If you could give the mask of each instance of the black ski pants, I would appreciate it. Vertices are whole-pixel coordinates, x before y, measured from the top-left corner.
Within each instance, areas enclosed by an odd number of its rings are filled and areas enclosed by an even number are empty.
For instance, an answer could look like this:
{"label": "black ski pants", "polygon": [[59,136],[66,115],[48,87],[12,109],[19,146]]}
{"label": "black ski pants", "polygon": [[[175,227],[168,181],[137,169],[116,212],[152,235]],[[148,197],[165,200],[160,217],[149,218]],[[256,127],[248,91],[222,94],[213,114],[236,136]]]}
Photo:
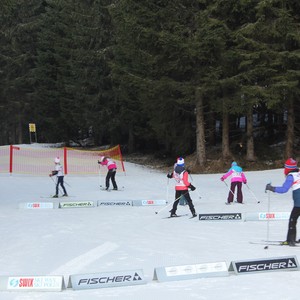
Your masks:
{"label": "black ski pants", "polygon": [[287,239],[288,242],[295,242],[296,240],[296,227],[298,218],[300,215],[300,207],[293,207],[292,211],[291,211],[288,228]]}
{"label": "black ski pants", "polygon": [[175,195],[175,199],[178,199],[174,201],[172,210],[171,211],[172,214],[175,214],[176,212],[179,201],[182,195],[184,196],[189,206],[190,210],[192,214],[195,214],[195,209],[191,198],[188,190],[176,190]]}
{"label": "black ski pants", "polygon": [[106,177],[106,186],[107,190],[109,187],[109,183],[111,179],[112,184],[114,189],[117,189],[118,188],[115,180],[116,173],[116,169],[110,169],[112,170],[108,170]]}

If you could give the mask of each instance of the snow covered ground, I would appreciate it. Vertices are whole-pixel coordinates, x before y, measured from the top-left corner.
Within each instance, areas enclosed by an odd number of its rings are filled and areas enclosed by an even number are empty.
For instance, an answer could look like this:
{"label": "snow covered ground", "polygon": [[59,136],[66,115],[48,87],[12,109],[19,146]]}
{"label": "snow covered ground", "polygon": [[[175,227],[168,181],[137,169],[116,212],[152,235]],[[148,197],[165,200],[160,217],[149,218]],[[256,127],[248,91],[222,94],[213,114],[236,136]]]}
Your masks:
{"label": "snow covered ground", "polygon": [[[270,240],[285,240],[288,221],[250,221],[244,222],[222,221],[201,221],[197,218],[191,219],[187,216],[179,218],[166,219],[170,207],[162,210],[163,206],[131,206],[123,207],[111,206],[88,208],[48,209],[33,210],[20,208],[20,203],[33,202],[57,202],[63,200],[46,198],[54,192],[54,184],[48,176],[40,177],[18,175],[0,174],[0,233],[1,237],[0,252],[0,276],[51,275],[62,275],[67,285],[69,275],[142,269],[147,283],[142,285],[84,290],[65,289],[61,292],[16,292],[0,291],[0,299],[11,300],[63,300],[110,299],[131,300],[170,299],[174,300],[191,299],[273,299],[299,299],[300,287],[299,283],[300,271],[281,271],[236,275],[231,273],[225,277],[212,277],[178,281],[160,282],[153,280],[154,270],[158,267],[220,262],[226,262],[228,268],[232,261],[250,260],[289,256],[300,256],[300,247],[270,246],[266,250],[262,244],[250,244],[251,241]],[[293,205],[291,191],[283,195],[264,193],[265,184],[270,182],[274,185],[281,185],[284,180],[283,169],[269,171],[245,172],[248,180],[248,186],[243,186],[244,204],[225,205],[228,189],[224,183],[220,181],[221,174],[202,174],[192,175],[192,184],[198,188],[191,194],[197,213],[290,212]],[[104,177],[92,176],[66,176],[66,187],[70,197],[62,201],[132,200],[167,199],[172,203],[174,196],[174,182],[168,180],[165,173],[125,162],[126,174],[117,173],[117,185],[125,187],[124,191],[108,192],[99,190],[99,183],[104,184]],[[177,213],[190,215],[188,207],[179,205]]]}

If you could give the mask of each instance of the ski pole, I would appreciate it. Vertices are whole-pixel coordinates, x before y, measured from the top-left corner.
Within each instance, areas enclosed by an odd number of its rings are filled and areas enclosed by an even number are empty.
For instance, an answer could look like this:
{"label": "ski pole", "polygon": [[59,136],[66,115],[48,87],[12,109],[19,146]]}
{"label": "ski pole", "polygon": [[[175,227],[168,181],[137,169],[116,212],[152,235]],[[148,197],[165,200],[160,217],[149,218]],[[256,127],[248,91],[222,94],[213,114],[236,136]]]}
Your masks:
{"label": "ski pole", "polygon": [[193,177],[192,176],[189,172],[190,171],[187,171],[191,179],[191,181],[193,181]]}
{"label": "ski pole", "polygon": [[[266,241],[269,241],[269,225],[270,217],[269,219],[270,213],[270,191],[268,191],[268,208],[267,212],[268,210],[267,215],[267,237]],[[268,246],[265,246],[264,249],[268,249]],[[265,193],[267,193],[267,190],[265,190]]]}
{"label": "ski pole", "polygon": [[[196,192],[200,200],[202,198],[197,190],[198,189],[193,190]],[[193,192],[193,191],[192,190],[192,192]]]}
{"label": "ski pole", "polygon": [[175,204],[173,203],[180,199],[180,197],[185,195],[189,192],[187,190],[187,192],[181,195],[172,202],[171,202],[167,205],[158,211],[155,212],[155,214],[158,214],[162,211],[169,207],[169,206]]}
{"label": "ski pole", "polygon": [[101,170],[99,162],[98,165],[98,178],[99,182],[98,183],[100,187],[102,186],[101,181]]}
{"label": "ski pole", "polygon": [[255,195],[248,185],[247,183],[246,185],[247,187],[254,198],[256,199],[257,203],[261,203],[260,202]]}
{"label": "ski pole", "polygon": [[[196,191],[197,194],[200,200],[202,198],[197,190],[198,189],[193,190]],[[190,177],[192,182],[193,182],[193,178],[191,174],[188,172],[188,173]],[[193,192],[193,191],[192,190],[192,192]]]}
{"label": "ski pole", "polygon": [[64,182],[67,186],[71,187],[70,184],[67,184],[69,183],[64,180]]}
{"label": "ski pole", "polygon": [[236,195],[232,192],[232,190],[231,189],[225,181],[226,180],[223,181],[231,193],[232,193],[233,197]]}
{"label": "ski pole", "polygon": [[167,188],[166,197],[166,201],[168,204],[169,192],[169,178],[167,178]]}
{"label": "ski pole", "polygon": [[[55,188],[57,184],[54,180],[52,176],[49,177],[52,179],[52,180],[55,186]],[[63,194],[60,189],[58,186],[58,189],[59,193]]]}

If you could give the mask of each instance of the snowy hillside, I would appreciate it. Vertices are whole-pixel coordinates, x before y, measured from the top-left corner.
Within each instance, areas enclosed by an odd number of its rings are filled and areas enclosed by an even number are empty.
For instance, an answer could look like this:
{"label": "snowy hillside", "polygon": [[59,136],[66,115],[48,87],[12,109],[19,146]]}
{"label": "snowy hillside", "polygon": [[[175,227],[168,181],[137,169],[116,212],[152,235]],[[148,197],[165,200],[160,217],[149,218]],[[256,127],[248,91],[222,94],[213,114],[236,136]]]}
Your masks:
{"label": "snowy hillside", "polygon": [[[282,271],[237,275],[230,272],[229,276],[160,282],[153,279],[155,268],[206,263],[225,262],[228,268],[232,261],[267,259],[277,257],[293,256],[300,257],[300,247],[270,246],[266,250],[262,244],[249,244],[253,241],[270,240],[285,240],[288,221],[201,221],[197,218],[189,219],[190,213],[187,206],[178,206],[178,214],[189,214],[180,218],[168,219],[170,205],[165,210],[163,206],[103,206],[87,208],[51,209],[28,209],[20,208],[21,203],[36,202],[54,202],[57,207],[59,201],[98,201],[167,200],[171,203],[174,197],[174,183],[166,178],[166,173],[125,162],[126,174],[116,174],[119,187],[125,186],[123,191],[109,192],[99,190],[99,185],[104,183],[104,177],[92,176],[66,176],[66,187],[70,197],[62,199],[52,199],[48,196],[54,193],[54,184],[48,176],[41,177],[1,174],[0,212],[1,228],[0,262],[1,268],[0,276],[62,275],[66,285],[70,275],[131,270],[143,270],[146,284],[122,287],[111,287],[79,291],[68,288],[60,292],[18,292],[0,291],[0,299],[11,300],[62,300],[110,299],[131,300],[170,299],[174,300],[191,299],[273,299],[298,299],[300,290],[299,283],[300,271]],[[244,184],[243,189],[245,204],[225,205],[228,192],[226,185],[219,180],[222,174],[200,175],[192,175],[192,184],[198,188],[191,194],[197,213],[229,213],[290,212],[292,207],[291,192],[283,195],[269,194],[264,193],[265,184],[271,181],[275,185],[280,185],[284,179],[282,169],[268,171],[246,172],[249,189]]]}

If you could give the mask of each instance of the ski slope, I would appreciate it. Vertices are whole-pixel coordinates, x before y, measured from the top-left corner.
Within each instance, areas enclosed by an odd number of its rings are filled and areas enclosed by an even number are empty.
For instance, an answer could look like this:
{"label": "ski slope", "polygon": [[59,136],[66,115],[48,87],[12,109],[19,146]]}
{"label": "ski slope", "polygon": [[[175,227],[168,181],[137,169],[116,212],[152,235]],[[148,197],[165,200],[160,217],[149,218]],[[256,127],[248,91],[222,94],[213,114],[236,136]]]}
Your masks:
{"label": "ski slope", "polygon": [[[147,284],[140,285],[83,290],[64,289],[60,292],[22,292],[0,291],[0,299],[11,300],[75,300],[98,299],[143,300],[162,299],[166,300],[199,299],[220,299],[224,300],[241,299],[298,299],[300,290],[299,280],[300,271],[280,271],[237,275],[230,272],[229,276],[213,277],[161,282],[153,280],[155,268],[204,263],[225,262],[228,268],[232,261],[263,259],[278,257],[295,256],[299,258],[300,248],[284,246],[270,246],[266,250],[264,245],[250,243],[263,240],[285,240],[288,221],[201,221],[197,218],[189,219],[191,215],[187,206],[178,206],[177,214],[189,214],[179,218],[168,219],[170,206],[166,207],[162,206],[106,206],[87,208],[51,209],[37,210],[20,208],[20,203],[33,202],[87,201],[120,201],[167,199],[171,203],[174,197],[174,184],[172,180],[168,180],[165,173],[134,164],[125,162],[126,174],[118,173],[116,179],[119,186],[125,186],[123,191],[101,191],[99,186],[104,184],[104,177],[92,176],[65,176],[66,187],[70,197],[62,199],[52,199],[48,196],[54,193],[54,184],[47,174],[43,177],[0,174],[0,232],[1,236],[0,253],[0,276],[51,275],[62,275],[66,285],[70,275],[142,269]],[[192,184],[197,188],[191,195],[197,213],[243,213],[270,212],[290,212],[293,205],[291,191],[284,195],[264,193],[265,184],[270,182],[274,185],[281,185],[284,180],[283,169],[269,171],[249,172],[245,171],[249,186],[243,186],[244,204],[225,205],[228,189],[224,183],[220,181],[221,174],[192,174]],[[49,172],[54,167],[50,161]]]}

